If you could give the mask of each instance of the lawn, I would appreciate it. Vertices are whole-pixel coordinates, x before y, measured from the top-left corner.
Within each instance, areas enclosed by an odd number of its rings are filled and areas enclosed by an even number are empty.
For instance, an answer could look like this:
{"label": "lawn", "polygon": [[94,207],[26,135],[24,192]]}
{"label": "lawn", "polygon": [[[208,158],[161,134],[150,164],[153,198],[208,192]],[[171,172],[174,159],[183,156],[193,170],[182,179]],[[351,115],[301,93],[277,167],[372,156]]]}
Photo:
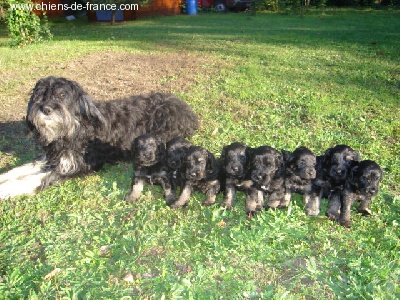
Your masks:
{"label": "lawn", "polygon": [[172,210],[166,207],[161,188],[147,185],[142,198],[128,206],[123,200],[129,189],[132,172],[131,164],[114,165],[84,178],[75,178],[30,197],[24,196],[0,201],[0,299],[359,299],[400,299],[400,125],[400,11],[324,10],[301,15],[259,14],[251,17],[244,13],[205,14],[154,18],[110,26],[106,24],[89,24],[84,20],[73,21],[53,20],[51,24],[54,40],[21,48],[10,48],[4,27],[0,30],[0,172],[27,162],[41,152],[30,137],[26,136],[23,122],[30,91],[38,79],[49,75],[64,76],[77,81],[96,99],[102,100],[154,91],[173,92],[189,103],[201,118],[201,128],[190,141],[207,148],[218,156],[223,146],[234,141],[241,141],[251,146],[270,145],[279,149],[293,150],[300,145],[307,146],[319,155],[335,144],[347,144],[360,152],[363,159],[376,160],[385,171],[380,193],[372,202],[372,217],[363,217],[353,212],[353,227],[347,230],[323,216],[327,205],[324,199],[320,217],[306,217],[300,196],[295,196],[288,209],[261,212],[249,221],[244,213],[244,195],[238,192],[234,209],[226,210],[217,206],[201,207],[202,195],[195,192],[187,208]]}

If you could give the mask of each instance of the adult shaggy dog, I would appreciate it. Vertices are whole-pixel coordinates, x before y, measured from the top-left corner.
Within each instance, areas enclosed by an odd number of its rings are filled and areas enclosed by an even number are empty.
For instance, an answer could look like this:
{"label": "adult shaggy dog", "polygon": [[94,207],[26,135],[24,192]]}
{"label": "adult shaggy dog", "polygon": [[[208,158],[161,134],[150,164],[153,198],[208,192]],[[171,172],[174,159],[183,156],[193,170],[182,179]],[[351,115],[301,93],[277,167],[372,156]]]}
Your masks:
{"label": "adult shaggy dog", "polygon": [[99,170],[106,163],[129,158],[131,143],[138,136],[145,133],[152,133],[161,138],[164,142],[175,136],[190,137],[198,127],[198,118],[185,102],[172,95],[159,93],[155,93],[148,96],[135,96],[125,99],[103,102],[94,101],[82,88],[78,83],[67,79],[51,76],[38,81],[29,100],[26,119],[28,127],[38,144],[43,147],[46,157],[47,173],[41,184],[41,188],[45,188],[57,181],[94,170]]}

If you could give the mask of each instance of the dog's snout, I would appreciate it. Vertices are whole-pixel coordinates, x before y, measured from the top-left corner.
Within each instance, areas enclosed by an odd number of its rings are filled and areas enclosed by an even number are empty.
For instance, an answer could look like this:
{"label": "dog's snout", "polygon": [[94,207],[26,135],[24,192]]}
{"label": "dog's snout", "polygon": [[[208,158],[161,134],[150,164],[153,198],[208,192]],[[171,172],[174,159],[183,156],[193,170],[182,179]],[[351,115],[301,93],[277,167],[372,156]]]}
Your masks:
{"label": "dog's snout", "polygon": [[43,114],[48,115],[50,115],[52,113],[52,109],[48,106],[43,106],[42,105],[41,110],[43,113]]}

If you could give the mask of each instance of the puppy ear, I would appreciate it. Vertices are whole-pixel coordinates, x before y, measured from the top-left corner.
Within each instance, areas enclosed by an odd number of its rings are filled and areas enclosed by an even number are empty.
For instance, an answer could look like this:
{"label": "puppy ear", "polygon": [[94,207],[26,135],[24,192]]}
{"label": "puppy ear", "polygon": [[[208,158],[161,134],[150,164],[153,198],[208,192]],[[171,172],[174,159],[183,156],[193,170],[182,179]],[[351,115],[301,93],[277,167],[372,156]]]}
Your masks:
{"label": "puppy ear", "polygon": [[279,155],[276,157],[277,169],[278,167],[276,174],[276,175],[280,176],[280,177],[284,175],[285,167],[285,163],[283,155]]}
{"label": "puppy ear", "polygon": [[207,170],[212,172],[216,167],[216,160],[213,154],[209,152],[207,158]]}
{"label": "puppy ear", "polygon": [[361,158],[359,153],[357,153],[359,152],[354,150],[352,154],[352,158],[353,160],[358,162],[361,161]]}
{"label": "puppy ear", "polygon": [[220,158],[221,162],[225,163],[227,148],[227,146],[224,146],[222,150]]}
{"label": "puppy ear", "polygon": [[254,154],[254,149],[250,147],[247,146],[245,152],[246,157],[248,161],[250,161]]}
{"label": "puppy ear", "polygon": [[294,157],[292,152],[284,150],[282,150],[282,155],[284,160],[286,164],[290,163],[293,159]]}
{"label": "puppy ear", "polygon": [[359,169],[358,163],[357,165],[353,166],[350,171],[348,177],[348,181],[352,183],[355,183],[357,180],[357,173]]}
{"label": "puppy ear", "polygon": [[158,151],[159,160],[164,160],[166,156],[166,151],[165,144],[160,140],[162,139],[157,139],[157,143]]}

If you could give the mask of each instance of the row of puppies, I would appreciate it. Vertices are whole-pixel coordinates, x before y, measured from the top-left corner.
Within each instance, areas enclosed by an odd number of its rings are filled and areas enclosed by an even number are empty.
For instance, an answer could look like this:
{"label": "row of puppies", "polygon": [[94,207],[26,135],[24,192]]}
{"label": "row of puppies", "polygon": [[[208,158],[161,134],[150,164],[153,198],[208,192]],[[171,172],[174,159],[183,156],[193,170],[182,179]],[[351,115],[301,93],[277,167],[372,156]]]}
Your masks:
{"label": "row of puppies", "polygon": [[[135,167],[131,193],[125,198],[128,203],[133,202],[139,197],[146,182],[160,184],[163,188],[167,204],[172,208],[179,208],[188,204],[191,193],[196,190],[206,194],[203,205],[211,205],[215,203],[217,194],[222,191],[224,195],[221,206],[229,208],[233,206],[236,191],[240,190],[246,193],[246,213],[250,215],[264,208],[284,208],[288,206],[293,192],[303,195],[306,214],[310,216],[319,215],[321,198],[329,198],[329,203],[326,216],[346,227],[351,227],[350,208],[356,202],[361,202],[358,211],[364,215],[370,215],[369,205],[372,197],[378,193],[378,185],[382,177],[382,171],[378,164],[370,160],[361,161],[359,153],[346,145],[338,145],[327,150],[324,155],[318,156],[305,147],[300,147],[293,151],[279,151],[269,146],[263,146],[252,148],[237,142],[224,147],[220,159],[216,159],[213,154],[201,147],[193,145],[182,137],[175,137],[164,145],[155,135],[146,134],[136,138],[132,145],[133,160]],[[176,195],[179,188],[179,196]]]}

